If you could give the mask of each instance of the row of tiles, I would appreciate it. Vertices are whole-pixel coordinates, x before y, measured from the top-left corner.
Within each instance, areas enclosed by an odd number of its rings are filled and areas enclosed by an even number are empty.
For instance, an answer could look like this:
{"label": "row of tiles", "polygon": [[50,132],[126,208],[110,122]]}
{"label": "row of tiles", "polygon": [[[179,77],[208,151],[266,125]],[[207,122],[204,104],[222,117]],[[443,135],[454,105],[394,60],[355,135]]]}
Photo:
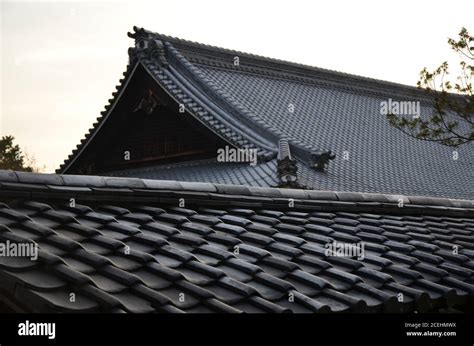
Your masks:
{"label": "row of tiles", "polygon": [[[177,207],[166,211],[160,208],[140,207],[133,212],[117,206],[103,206],[95,211],[85,206],[52,209],[49,205],[33,202],[21,206],[0,209],[0,215],[4,217],[2,237],[11,240],[32,239],[41,245],[40,263],[62,263],[62,272],[75,286],[88,282],[108,294],[123,294],[134,281],[127,276],[143,277],[143,265],[155,264],[156,260],[169,270],[174,270],[181,274],[181,280],[199,286],[213,285],[222,278],[233,280],[239,284],[257,288],[255,295],[269,302],[280,300],[293,289],[312,300],[325,289],[343,294],[354,291],[354,286],[362,284],[377,290],[388,284],[406,285],[407,289],[417,287],[432,299],[440,299],[440,293],[465,298],[472,294],[472,252],[458,244],[460,253],[454,255],[441,247],[429,249],[430,244],[411,239],[414,244],[405,244],[400,240],[387,240],[385,235],[375,235],[376,231],[385,232],[384,227],[399,227],[394,225],[403,221],[411,223],[405,227],[416,227],[420,236],[433,233],[435,237],[455,237],[455,243],[468,241],[472,220],[428,217],[410,217],[408,221],[398,217],[373,215],[318,213],[312,215],[295,212],[232,210],[202,210],[198,212]],[[373,221],[371,237],[365,237],[366,253],[364,261],[338,257],[325,257],[322,244],[330,240],[346,241],[363,240],[358,235],[365,219]],[[159,282],[154,285],[152,280],[141,280],[149,289],[166,289],[166,284],[152,275]],[[31,264],[26,266],[7,270],[32,270]],[[97,273],[97,268],[112,268],[113,275],[108,271]],[[124,246],[130,247],[130,254],[123,255]],[[337,311],[337,303],[327,305]],[[86,275],[87,279],[70,273]],[[225,297],[220,297],[220,302],[226,302]],[[269,276],[268,282],[260,277]],[[240,250],[235,255],[235,245]],[[444,240],[435,241],[451,244]],[[429,254],[430,250],[439,254]]]}

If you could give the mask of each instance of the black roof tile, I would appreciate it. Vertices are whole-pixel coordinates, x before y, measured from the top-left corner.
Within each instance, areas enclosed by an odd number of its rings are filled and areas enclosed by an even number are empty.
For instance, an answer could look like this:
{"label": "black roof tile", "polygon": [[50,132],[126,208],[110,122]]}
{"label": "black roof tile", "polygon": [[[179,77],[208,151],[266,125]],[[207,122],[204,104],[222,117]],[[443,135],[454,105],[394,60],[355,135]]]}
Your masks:
{"label": "black roof tile", "polygon": [[394,264],[389,266],[388,265],[385,269],[385,273],[386,272],[394,277],[396,281],[405,285],[408,285],[412,283],[416,280],[422,277],[422,276],[419,272],[403,267]]}
{"label": "black roof tile", "polygon": [[156,275],[160,276],[172,282],[179,280],[183,278],[182,274],[178,271],[174,270],[163,265],[155,262],[148,262],[144,268],[149,271],[150,271]]}
{"label": "black roof tile", "polygon": [[213,226],[214,229],[227,234],[231,236],[237,236],[246,232],[245,228],[244,228],[240,226],[223,223],[220,223]]}
{"label": "black roof tile", "polygon": [[124,256],[120,254],[109,254],[108,257],[110,260],[111,264],[117,268],[121,269],[125,271],[130,272],[135,270],[141,267],[141,265],[138,261],[134,261],[130,256]]}
{"label": "black roof tile", "polygon": [[217,243],[221,244],[227,248],[235,247],[236,245],[241,243],[242,242],[238,239],[228,235],[224,234],[212,233],[207,236],[207,240],[209,241],[213,241]]}
{"label": "black roof tile", "polygon": [[220,220],[229,224],[235,225],[239,226],[244,227],[251,223],[250,221],[244,218],[230,215],[231,214],[227,214],[220,217]]}
{"label": "black roof tile", "polygon": [[208,226],[202,224],[191,222],[187,222],[189,223],[185,223],[180,226],[180,229],[188,231],[196,234],[200,236],[205,236],[208,234],[213,232],[212,228]]}
{"label": "black roof tile", "polygon": [[249,297],[257,294],[257,291],[253,288],[252,287],[226,276],[226,277],[221,278],[219,281],[220,285],[233,291],[244,297]]}
{"label": "black roof tile", "polygon": [[90,284],[87,284],[80,287],[80,293],[89,298],[96,301],[101,307],[100,311],[106,312],[110,311],[121,306],[121,302],[110,294]]}
{"label": "black roof tile", "polygon": [[280,222],[279,219],[274,217],[262,215],[254,215],[248,218],[250,219],[250,220],[261,223],[271,225],[269,226],[273,226],[279,223]]}
{"label": "black roof tile", "polygon": [[250,232],[246,232],[239,235],[238,234],[238,238],[242,240],[243,242],[248,243],[251,245],[261,246],[264,247],[270,244],[276,240],[267,236],[256,233]]}
{"label": "black roof tile", "polygon": [[[307,227],[317,227],[317,225],[324,226],[322,227],[334,225],[332,224],[336,223],[331,219],[329,218],[317,217],[310,217],[308,220],[312,223],[309,225],[304,226]],[[325,227],[327,228],[329,227]]]}
{"label": "black roof tile", "polygon": [[253,277],[259,272],[262,270],[258,265],[255,265],[247,262],[238,258],[231,258],[225,262],[229,266],[251,275]]}
{"label": "black roof tile", "polygon": [[474,284],[470,284],[454,278],[448,276],[444,276],[440,282],[440,283],[446,287],[454,287],[463,291],[467,293],[466,295],[468,294],[472,294],[474,291]]}
{"label": "black roof tile", "polygon": [[448,275],[450,274],[445,270],[436,267],[430,264],[424,263],[418,263],[414,265],[409,269],[411,269],[417,271],[425,278],[435,282]]}
{"label": "black roof tile", "polygon": [[388,240],[387,242],[386,240],[383,244],[391,249],[391,250],[408,254],[416,250],[416,249],[414,246],[408,245],[405,243],[400,242],[396,241]]}
{"label": "black roof tile", "polygon": [[53,272],[66,281],[74,285],[78,286],[82,285],[86,283],[91,283],[90,277],[74,269],[63,263],[59,263],[53,266],[52,265]]}
{"label": "black roof tile", "polygon": [[165,305],[169,304],[172,302],[169,298],[153,289],[150,288],[142,284],[137,284],[133,286],[132,285],[131,290],[134,294],[135,293],[142,298],[147,300],[153,306],[159,307]]}
{"label": "black roof tile", "polygon": [[197,236],[185,234],[180,233],[182,234],[175,234],[169,237],[169,241],[170,240],[184,244],[191,245],[192,247],[196,247],[207,243],[205,240]]}
{"label": "black roof tile", "polygon": [[319,277],[300,270],[298,269],[288,274],[288,277],[293,279],[304,283],[315,288],[320,291],[328,287],[331,287],[331,284],[327,281]]}
{"label": "black roof tile", "polygon": [[433,255],[429,253],[423,251],[415,250],[410,253],[410,256],[417,258],[426,263],[426,262],[431,263],[437,265],[443,262],[443,258],[439,256]]}
{"label": "black roof tile", "polygon": [[282,292],[269,285],[264,282],[260,281],[258,281],[254,279],[253,281],[247,282],[248,285],[257,290],[259,296],[266,300],[271,302],[279,300],[288,295],[287,294],[286,292]]}
{"label": "black roof tile", "polygon": [[213,226],[221,222],[220,219],[214,216],[204,215],[199,214],[197,215],[193,215],[189,217],[190,220],[201,223]]}
{"label": "black roof tile", "polygon": [[269,256],[270,254],[269,252],[263,249],[253,246],[242,243],[238,245],[238,254],[246,254],[255,258],[259,260],[266,256]]}
{"label": "black roof tile", "polygon": [[145,213],[153,217],[160,214],[165,213],[165,211],[164,209],[150,206],[142,205],[143,206],[138,206],[134,208],[134,210],[140,212]]}
{"label": "black roof tile", "polygon": [[135,275],[131,274],[124,270],[113,266],[109,264],[104,266],[99,269],[99,273],[110,279],[114,280],[123,285],[129,287],[141,281],[139,277]]}
{"label": "black roof tile", "polygon": [[70,294],[71,292],[66,289],[62,288],[54,291],[47,291],[25,290],[25,294],[24,299],[28,301],[34,301],[34,304],[39,304],[41,310],[53,310],[60,312],[95,312],[98,308],[98,303],[80,294],[75,293],[75,300],[71,303]]}
{"label": "black roof tile", "polygon": [[305,225],[305,229],[309,232],[322,235],[329,236],[333,233],[334,233],[334,230],[328,227],[317,225]]}
{"label": "black roof tile", "polygon": [[116,293],[124,291],[129,288],[127,286],[104,275],[102,275],[96,272],[96,273],[89,274],[89,275],[93,282],[93,284],[101,290],[108,293]]}
{"label": "black roof tile", "polygon": [[275,225],[274,224],[274,228],[282,232],[298,235],[304,232],[305,232],[305,228],[298,226],[293,225],[285,223],[280,223]]}
{"label": "black roof tile", "polygon": [[213,312],[222,313],[240,313],[241,311],[237,309],[214,298],[210,298],[205,301],[205,305],[210,308]]}
{"label": "black roof tile", "polygon": [[[227,277],[234,279],[239,282],[246,283],[252,280],[253,278],[252,274],[249,274],[248,271],[240,270],[242,269],[235,266],[231,266],[224,262],[222,262],[216,267],[221,270],[225,273]],[[251,264],[250,260],[249,263],[247,264]]]}
{"label": "black roof tile", "polygon": [[[328,298],[332,301],[333,305],[331,305],[331,310],[336,311],[342,307],[333,304],[338,303],[345,305],[346,308],[352,312],[358,313],[363,312],[367,312],[367,303],[363,300],[359,298],[355,298],[346,294],[337,291],[333,289],[327,289],[321,294],[323,295],[316,297],[320,299],[324,297]],[[344,309],[344,307],[341,308]]]}
{"label": "black roof tile", "polygon": [[127,213],[127,214],[116,216],[117,220],[123,221],[121,220],[129,221],[136,224],[141,225],[151,222],[154,222],[153,217],[147,214],[135,213]]}
{"label": "black roof tile", "polygon": [[198,286],[203,286],[215,281],[215,279],[210,276],[207,275],[199,272],[197,272],[190,268],[186,266],[181,266],[179,269],[180,271],[183,275],[185,281],[189,282]]}
{"label": "black roof tile", "polygon": [[231,289],[224,284],[223,285],[220,281],[216,281],[205,286],[204,288],[213,294],[216,297],[209,300],[215,299],[224,303],[232,305],[235,309],[235,304],[243,300],[245,297],[237,292],[233,289]]}
{"label": "black roof tile", "polygon": [[191,261],[186,264],[186,267],[192,268],[194,271],[199,272],[210,277],[214,279],[218,279],[224,276],[225,274],[224,272],[216,268],[209,265],[207,265],[198,261]]}
{"label": "black roof tile", "polygon": [[261,309],[265,312],[272,313],[283,313],[290,312],[290,310],[268,301],[257,296],[254,296],[247,299],[252,304],[256,306]]}
{"label": "black roof tile", "polygon": [[303,255],[303,251],[297,248],[280,243],[274,242],[269,245],[266,248],[274,254],[280,254],[285,256],[289,259],[294,259],[295,257]]}
{"label": "black roof tile", "polygon": [[412,299],[414,304],[414,308],[417,311],[424,312],[429,310],[432,306],[429,295],[425,292],[418,289],[413,288],[402,285],[394,282],[389,282],[384,287],[384,291],[388,290],[388,291],[396,294],[397,295],[402,294],[403,301],[404,300]]}
{"label": "black roof tile", "polygon": [[151,304],[151,302],[143,298],[139,297],[136,292],[130,292],[124,291],[119,293],[113,293],[112,296],[119,301],[121,306],[125,311],[133,313],[150,313],[156,310]]}
{"label": "black roof tile", "polygon": [[295,263],[271,256],[265,256],[258,265],[264,264],[271,267],[276,268],[284,273],[292,272],[294,270],[299,269],[299,266]]}
{"label": "black roof tile", "polygon": [[187,252],[173,247],[168,245],[165,245],[157,249],[157,253],[164,254],[162,255],[168,256],[175,259],[181,263],[184,263],[189,261],[195,259],[193,255]]}
{"label": "black roof tile", "polygon": [[[279,241],[293,246],[298,247],[305,243],[306,241],[302,238],[282,233],[278,233],[273,236],[274,241]],[[269,242],[265,244],[266,246]]]}
{"label": "black roof tile", "polygon": [[355,270],[359,268],[363,265],[361,261],[356,259],[352,259],[348,257],[331,256],[327,256],[327,261],[336,266],[336,265],[344,267],[346,271],[351,271]]}
{"label": "black roof tile", "polygon": [[331,311],[331,310],[329,306],[320,302],[316,299],[312,299],[297,291],[291,291],[291,292],[294,296],[294,300],[299,303],[303,305],[309,309],[313,312],[320,313],[327,313]]}
{"label": "black roof tile", "polygon": [[333,242],[333,238],[322,235],[312,233],[308,232],[306,232],[302,234],[301,233],[300,237],[307,241],[312,243],[316,243],[321,245],[325,245]]}
{"label": "black roof tile", "polygon": [[189,221],[188,218],[182,215],[170,213],[162,213],[155,216],[156,219],[161,221],[168,222],[172,224],[179,225]]}
{"label": "black roof tile", "polygon": [[198,253],[205,254],[218,259],[221,260],[226,260],[235,256],[231,252],[206,244],[204,244],[196,248],[195,252]]}
{"label": "black roof tile", "polygon": [[69,258],[69,256],[63,257],[65,264],[69,266],[73,269],[82,273],[88,275],[94,272],[96,268],[86,263],[76,259],[71,254]]}
{"label": "black roof tile", "polygon": [[105,256],[109,255],[113,250],[107,247],[105,247],[100,244],[99,244],[88,240],[81,243],[82,247],[89,252],[90,252]]}

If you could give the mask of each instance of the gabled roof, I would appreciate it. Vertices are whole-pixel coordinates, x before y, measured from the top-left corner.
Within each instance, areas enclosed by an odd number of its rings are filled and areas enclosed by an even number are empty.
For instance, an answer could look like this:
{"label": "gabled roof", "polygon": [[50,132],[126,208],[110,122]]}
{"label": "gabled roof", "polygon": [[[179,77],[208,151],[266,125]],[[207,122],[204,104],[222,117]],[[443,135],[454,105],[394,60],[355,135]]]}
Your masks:
{"label": "gabled roof", "polygon": [[[474,151],[471,144],[458,148],[458,160],[453,160],[453,149],[435,143],[416,140],[390,126],[385,116],[380,114],[380,103],[389,99],[404,101],[420,101],[422,116],[431,112],[431,101],[424,92],[416,88],[262,57],[187,41],[155,33],[135,27],[130,37],[135,38],[135,47],[129,50],[130,64],[114,98],[90,133],[58,171],[65,174],[103,124],[113,115],[114,105],[137,65],[143,66],[160,87],[178,104],[183,104],[191,115],[215,134],[237,148],[255,148],[259,151],[260,164],[252,170],[242,165],[219,165],[219,174],[214,174],[217,162],[204,161],[170,165],[157,165],[144,168],[108,172],[112,175],[159,179],[176,179],[220,183],[234,183],[255,186],[278,186],[271,183],[278,182],[277,165],[278,143],[281,138],[289,141],[291,152],[296,161],[299,186],[310,189],[416,195],[474,199]],[[326,172],[317,171],[312,167],[318,158],[327,157],[330,152],[337,156],[329,164]],[[191,165],[198,170],[189,171]],[[270,172],[266,167],[275,167]],[[254,178],[262,174],[261,179]]]}
{"label": "gabled roof", "polygon": [[[399,201],[401,196],[292,189],[260,188],[231,185],[92,176],[58,175],[0,171],[0,242],[38,244],[40,249],[37,262],[24,257],[0,256],[0,300],[19,310],[41,312],[320,312],[345,312],[474,311],[474,201],[419,197],[403,197],[403,206]],[[364,244],[363,258],[334,256],[326,253],[327,245],[335,242],[345,244]],[[69,299],[71,292],[75,294],[75,303]]]}

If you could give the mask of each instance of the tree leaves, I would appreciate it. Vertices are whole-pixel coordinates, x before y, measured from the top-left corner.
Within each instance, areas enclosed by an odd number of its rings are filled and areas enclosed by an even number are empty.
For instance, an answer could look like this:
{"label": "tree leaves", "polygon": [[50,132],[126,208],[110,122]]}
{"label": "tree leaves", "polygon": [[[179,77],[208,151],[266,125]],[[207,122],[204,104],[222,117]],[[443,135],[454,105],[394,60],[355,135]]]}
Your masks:
{"label": "tree leaves", "polygon": [[461,60],[459,64],[461,71],[455,82],[446,79],[449,74],[449,67],[448,62],[444,62],[431,73],[425,66],[420,73],[417,87],[426,91],[433,98],[433,114],[426,119],[410,119],[392,114],[387,114],[388,122],[406,134],[418,139],[437,142],[443,145],[456,147],[474,140],[474,100],[472,80],[474,73],[474,38],[469,33],[467,29],[463,27],[460,31],[457,39],[448,38],[448,43],[453,51],[458,52]]}
{"label": "tree leaves", "polygon": [[13,145],[14,137],[12,136],[3,136],[0,140],[0,169],[10,169],[20,171],[25,171],[32,172],[33,168],[25,165],[25,157],[20,148],[19,145]]}

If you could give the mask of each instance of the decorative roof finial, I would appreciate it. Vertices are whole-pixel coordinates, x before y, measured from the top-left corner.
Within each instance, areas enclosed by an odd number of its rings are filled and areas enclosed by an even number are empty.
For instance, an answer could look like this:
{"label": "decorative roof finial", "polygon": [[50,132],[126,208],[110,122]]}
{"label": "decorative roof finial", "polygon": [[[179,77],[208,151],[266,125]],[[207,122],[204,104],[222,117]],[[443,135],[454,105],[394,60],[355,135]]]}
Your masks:
{"label": "decorative roof finial", "polygon": [[160,66],[167,67],[169,64],[166,57],[165,45],[158,37],[157,35],[150,32],[144,29],[133,26],[134,33],[129,32],[127,35],[135,40],[135,48],[128,52],[130,56],[135,56],[136,52],[143,52],[148,51],[151,55],[154,58],[158,61]]}
{"label": "decorative roof finial", "polygon": [[157,59],[161,67],[167,67],[169,64],[166,58],[165,46],[161,40],[155,39],[154,40],[153,38],[149,40],[149,44],[148,46],[151,52],[152,57]]}
{"label": "decorative roof finial", "polygon": [[291,157],[290,147],[287,139],[279,139],[279,150],[277,160],[277,171],[279,178],[279,187],[299,188],[300,187],[297,180],[297,172],[298,168],[296,164],[296,160]]}
{"label": "decorative roof finial", "polygon": [[330,151],[319,151],[315,152],[312,152],[310,156],[310,166],[314,169],[318,171],[325,172],[329,163],[329,161],[334,159],[335,158],[335,154],[334,154]]}

